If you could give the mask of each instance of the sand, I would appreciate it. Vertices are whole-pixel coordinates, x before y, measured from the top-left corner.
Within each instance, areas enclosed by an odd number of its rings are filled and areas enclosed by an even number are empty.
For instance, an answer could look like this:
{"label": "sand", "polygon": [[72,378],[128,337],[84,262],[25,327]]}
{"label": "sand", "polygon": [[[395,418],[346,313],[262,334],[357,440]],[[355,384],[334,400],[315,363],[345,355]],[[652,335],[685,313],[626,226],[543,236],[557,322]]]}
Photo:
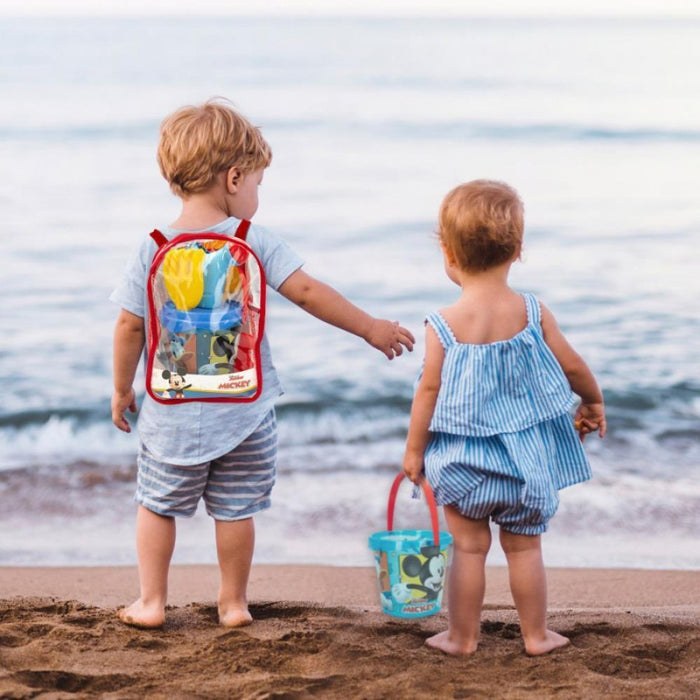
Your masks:
{"label": "sand", "polygon": [[216,567],[207,566],[174,566],[171,577],[171,604],[164,630],[144,631],[123,626],[114,616],[115,607],[131,600],[137,591],[136,570],[129,567],[71,568],[0,568],[0,698],[73,698],[77,697],[152,698],[538,698],[542,697],[685,698],[700,697],[700,572],[575,569],[550,569],[550,627],[570,637],[572,645],[545,657],[529,658],[523,652],[516,616],[508,592],[505,569],[489,567],[480,649],[472,658],[454,659],[424,647],[424,638],[445,627],[445,613],[417,621],[396,620],[380,613],[371,569],[306,566],[254,566],[249,593],[255,624],[238,630],[224,630],[215,622]]}

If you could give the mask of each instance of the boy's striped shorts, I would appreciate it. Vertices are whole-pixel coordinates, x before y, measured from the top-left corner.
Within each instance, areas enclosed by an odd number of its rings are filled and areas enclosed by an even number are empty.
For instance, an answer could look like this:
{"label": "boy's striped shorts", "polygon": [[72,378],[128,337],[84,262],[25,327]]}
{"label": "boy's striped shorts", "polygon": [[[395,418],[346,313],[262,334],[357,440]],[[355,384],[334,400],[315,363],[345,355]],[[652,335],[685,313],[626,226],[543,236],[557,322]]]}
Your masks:
{"label": "boy's striped shorts", "polygon": [[273,409],[247,438],[229,453],[210,461],[195,465],[183,466],[160,462],[141,444],[137,460],[138,467],[136,501],[149,510],[164,516],[194,516],[200,497],[204,499],[207,511],[215,520],[232,521],[247,518],[255,513],[270,507],[270,495],[276,479],[277,433],[275,413]]}

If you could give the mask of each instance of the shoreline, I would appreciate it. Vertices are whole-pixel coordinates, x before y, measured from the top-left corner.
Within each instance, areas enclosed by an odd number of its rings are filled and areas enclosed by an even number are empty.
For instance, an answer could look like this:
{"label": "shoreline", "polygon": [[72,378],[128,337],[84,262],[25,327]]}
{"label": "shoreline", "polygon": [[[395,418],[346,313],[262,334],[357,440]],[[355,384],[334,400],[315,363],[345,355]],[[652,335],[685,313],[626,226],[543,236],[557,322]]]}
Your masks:
{"label": "shoreline", "polygon": [[[667,609],[682,614],[696,612],[700,617],[700,571],[644,569],[576,568],[547,567],[549,610]],[[377,587],[374,571],[371,567],[324,566],[312,564],[253,564],[249,585],[249,601],[297,602],[379,610]],[[66,600],[75,599],[86,604],[100,606],[119,606],[138,596],[138,574],[136,566],[55,567],[27,566],[0,566],[0,598],[31,597],[48,597]],[[208,564],[178,564],[170,567],[169,604],[175,606],[215,600],[218,583],[218,566]],[[487,566],[485,609],[494,608],[513,609],[505,566]]]}

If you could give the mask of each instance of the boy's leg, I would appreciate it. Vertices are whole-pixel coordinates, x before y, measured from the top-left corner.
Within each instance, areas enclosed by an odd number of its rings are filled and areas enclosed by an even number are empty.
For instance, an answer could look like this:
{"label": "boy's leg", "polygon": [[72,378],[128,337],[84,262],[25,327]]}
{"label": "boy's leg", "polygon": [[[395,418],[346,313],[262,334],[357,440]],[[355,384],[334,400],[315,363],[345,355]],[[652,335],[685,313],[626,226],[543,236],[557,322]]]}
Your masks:
{"label": "boy's leg", "polygon": [[129,606],[118,611],[119,618],[125,623],[140,627],[161,627],[165,619],[165,606],[167,598],[168,570],[174,547],[176,530],[174,518],[158,515],[139,504],[137,516],[137,550],[139,566],[140,598]]}
{"label": "boy's leg", "polygon": [[137,549],[141,590],[141,597],[131,605],[118,612],[119,617],[128,624],[144,627],[158,627],[164,623],[169,564],[174,550],[176,530],[174,517],[188,517],[194,514],[206,481],[209,466],[209,462],[188,466],[180,466],[160,461],[141,443],[137,459],[137,481],[136,500],[138,504],[137,525]]}
{"label": "boy's leg", "polygon": [[540,536],[516,534],[500,528],[500,540],[508,562],[510,586],[516,608],[518,612],[527,655],[543,654],[565,645],[569,642],[568,638],[546,628],[547,594],[546,576],[542,557]]}
{"label": "boy's leg", "polygon": [[252,433],[232,451],[212,462],[204,495],[207,511],[215,520],[217,549],[221,575],[221,583],[218,601],[220,623],[226,626],[233,627],[249,624],[253,620],[248,610],[246,590],[254,547],[254,525],[252,516],[270,506],[270,494],[275,482],[277,434],[274,411],[270,411]]}
{"label": "boy's leg", "polygon": [[250,624],[252,620],[247,603],[247,587],[254,547],[254,524],[252,518],[233,521],[215,521],[217,550],[221,579],[218,601],[219,620],[222,625],[229,627],[236,627]]}
{"label": "boy's leg", "polygon": [[480,620],[485,588],[485,561],[491,542],[491,535],[488,518],[477,520],[467,518],[450,505],[444,508],[449,529],[454,539],[452,560],[448,576],[448,629],[427,639],[425,643],[448,654],[461,655],[473,653],[477,648],[480,630]]}

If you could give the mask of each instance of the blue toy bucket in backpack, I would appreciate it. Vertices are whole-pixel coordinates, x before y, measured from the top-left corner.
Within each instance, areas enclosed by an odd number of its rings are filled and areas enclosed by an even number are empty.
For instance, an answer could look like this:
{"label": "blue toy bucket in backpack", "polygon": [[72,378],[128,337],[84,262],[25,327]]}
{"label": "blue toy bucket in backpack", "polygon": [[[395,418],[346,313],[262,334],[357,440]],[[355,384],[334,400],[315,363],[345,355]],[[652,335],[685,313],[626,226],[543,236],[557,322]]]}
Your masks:
{"label": "blue toy bucket in backpack", "polygon": [[393,520],[396,497],[401,482],[405,475],[401,472],[394,481],[389,496],[387,515],[387,530],[374,533],[369,538],[369,547],[373,550],[378,582],[381,608],[387,614],[402,618],[417,618],[431,615],[440,611],[443,594],[449,547],[453,540],[449,532],[439,532],[437,508],[431,487],[424,477],[421,483],[430,511],[432,530],[393,530]]}

